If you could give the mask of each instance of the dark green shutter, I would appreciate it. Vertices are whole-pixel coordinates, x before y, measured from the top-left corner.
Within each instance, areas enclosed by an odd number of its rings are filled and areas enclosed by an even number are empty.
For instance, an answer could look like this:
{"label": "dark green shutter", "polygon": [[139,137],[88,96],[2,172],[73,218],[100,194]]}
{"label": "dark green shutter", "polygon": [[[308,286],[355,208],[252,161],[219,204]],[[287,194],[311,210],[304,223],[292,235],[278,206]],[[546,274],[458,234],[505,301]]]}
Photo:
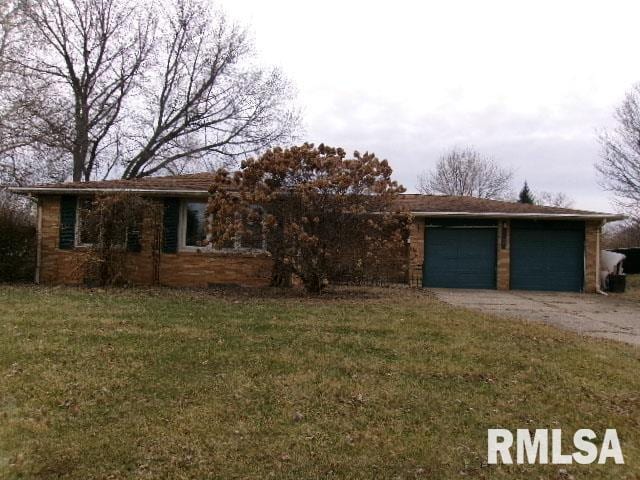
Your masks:
{"label": "dark green shutter", "polygon": [[130,252],[139,252],[142,250],[139,225],[137,223],[133,223],[127,230],[127,250]]}
{"label": "dark green shutter", "polygon": [[163,253],[176,253],[178,249],[178,233],[179,211],[179,199],[175,198],[165,198],[164,203],[163,230]]}
{"label": "dark green shutter", "polygon": [[60,203],[60,218],[59,241],[59,249],[73,249],[75,242],[75,228],[76,218],[77,196],[61,196]]}

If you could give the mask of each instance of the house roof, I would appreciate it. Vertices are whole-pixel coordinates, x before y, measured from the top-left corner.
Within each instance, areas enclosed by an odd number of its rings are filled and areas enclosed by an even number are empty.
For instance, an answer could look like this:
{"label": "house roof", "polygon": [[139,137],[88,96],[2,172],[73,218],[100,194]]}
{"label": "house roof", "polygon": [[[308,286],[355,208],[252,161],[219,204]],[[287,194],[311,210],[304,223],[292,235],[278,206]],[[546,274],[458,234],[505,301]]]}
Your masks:
{"label": "house roof", "polygon": [[[616,214],[526,204],[470,197],[412,194],[402,194],[397,205],[411,212],[416,216],[435,217],[441,216],[456,217],[514,218],[599,219],[607,221],[622,220],[624,216]],[[159,177],[147,177],[129,180],[114,180],[44,184],[27,187],[12,187],[9,191],[37,196],[42,195],[96,193],[105,193],[123,191],[160,196],[170,194],[174,196],[202,196],[207,194],[215,174],[211,173],[196,173],[183,175]]]}
{"label": "house roof", "polygon": [[511,218],[515,217],[532,218],[596,219],[600,218],[610,221],[625,219],[622,215],[600,212],[527,204],[462,196],[403,194],[397,204],[415,215],[432,217],[443,216],[475,217],[480,216],[494,218]]}
{"label": "house roof", "polygon": [[18,193],[27,193],[36,195],[69,193],[108,192],[124,191],[148,193],[163,193],[168,192],[179,193],[206,194],[215,177],[215,173],[196,173],[180,175],[159,177],[145,177],[137,179],[125,180],[121,179],[83,182],[72,182],[49,184],[43,184],[26,187],[14,187],[9,190]]}

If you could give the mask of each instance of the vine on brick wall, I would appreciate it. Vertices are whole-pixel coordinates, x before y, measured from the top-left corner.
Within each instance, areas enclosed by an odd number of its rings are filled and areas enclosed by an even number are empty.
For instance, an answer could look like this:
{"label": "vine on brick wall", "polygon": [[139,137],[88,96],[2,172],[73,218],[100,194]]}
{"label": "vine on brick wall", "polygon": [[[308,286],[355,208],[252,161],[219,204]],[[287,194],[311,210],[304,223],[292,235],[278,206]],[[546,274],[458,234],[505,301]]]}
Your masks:
{"label": "vine on brick wall", "polygon": [[85,203],[81,202],[79,233],[82,243],[87,242],[84,258],[81,258],[84,280],[87,285],[108,286],[125,286],[133,283],[131,276],[133,265],[132,256],[140,254],[143,249],[151,254],[150,258],[143,260],[153,262],[152,270],[153,280],[157,282],[157,269],[155,264],[159,262],[159,256],[162,210],[159,202],[130,193],[121,192],[96,196]]}

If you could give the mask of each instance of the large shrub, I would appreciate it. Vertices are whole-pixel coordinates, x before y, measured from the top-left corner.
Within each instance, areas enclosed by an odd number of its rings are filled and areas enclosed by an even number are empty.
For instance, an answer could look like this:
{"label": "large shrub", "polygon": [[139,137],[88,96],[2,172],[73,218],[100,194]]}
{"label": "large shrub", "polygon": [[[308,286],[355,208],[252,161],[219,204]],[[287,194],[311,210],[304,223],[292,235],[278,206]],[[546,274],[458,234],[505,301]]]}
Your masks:
{"label": "large shrub", "polygon": [[299,276],[309,292],[319,292],[331,280],[341,277],[346,269],[356,273],[362,271],[364,265],[369,272],[382,260],[380,253],[388,249],[402,249],[406,239],[409,216],[392,210],[395,201],[404,188],[391,179],[392,170],[386,160],[380,160],[372,153],[354,153],[353,158],[347,158],[344,149],[306,144],[286,149],[275,148],[258,158],[244,161],[240,170],[231,175],[221,170],[210,190],[211,195],[209,209],[215,220],[211,227],[211,237],[214,245],[220,247],[241,235],[245,235],[261,220],[265,233],[267,250],[272,254],[275,264],[272,281],[273,285],[286,285],[292,274]]}
{"label": "large shrub", "polygon": [[0,200],[0,281],[8,282],[21,281],[34,281],[36,258],[36,233],[35,220],[28,206],[2,196]]}

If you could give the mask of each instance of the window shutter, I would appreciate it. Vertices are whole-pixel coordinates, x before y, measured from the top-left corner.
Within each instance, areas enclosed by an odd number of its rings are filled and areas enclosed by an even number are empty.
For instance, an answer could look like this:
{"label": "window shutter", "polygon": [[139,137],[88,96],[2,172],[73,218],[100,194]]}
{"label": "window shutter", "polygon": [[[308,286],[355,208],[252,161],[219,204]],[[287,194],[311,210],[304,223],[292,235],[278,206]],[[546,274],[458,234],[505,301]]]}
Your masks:
{"label": "window shutter", "polygon": [[179,199],[175,198],[165,198],[164,203],[163,230],[163,253],[176,253],[178,248],[178,233],[179,211]]}
{"label": "window shutter", "polygon": [[65,195],[60,197],[60,218],[59,241],[59,249],[72,249],[75,244],[75,229],[76,217],[77,197]]}
{"label": "window shutter", "polygon": [[142,250],[140,229],[138,224],[134,222],[127,230],[127,250],[130,252],[139,252]]}

